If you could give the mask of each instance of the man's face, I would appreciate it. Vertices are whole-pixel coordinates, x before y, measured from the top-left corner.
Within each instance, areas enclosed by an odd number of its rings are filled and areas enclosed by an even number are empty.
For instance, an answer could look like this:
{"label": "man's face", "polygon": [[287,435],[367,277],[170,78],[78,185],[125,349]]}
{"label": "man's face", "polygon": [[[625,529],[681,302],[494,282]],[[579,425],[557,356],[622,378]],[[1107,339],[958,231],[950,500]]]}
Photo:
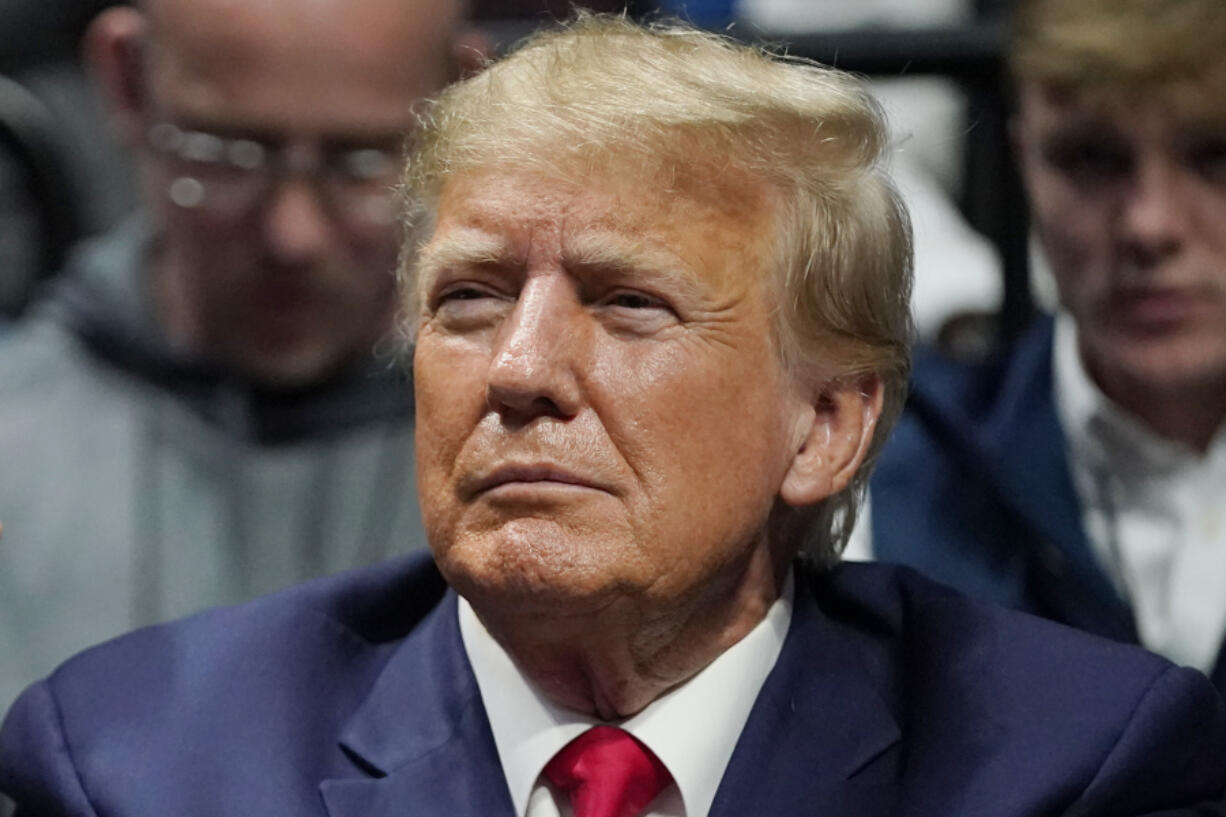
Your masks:
{"label": "man's face", "polygon": [[1165,390],[1226,384],[1226,105],[1215,118],[1181,113],[1144,96],[1132,104],[1091,99],[1089,94],[1058,96],[1032,84],[1021,89],[1018,129],[1022,166],[1038,232],[1053,269],[1064,304],[1077,321],[1082,354],[1094,378],[1136,390]]}
{"label": "man's face", "polygon": [[515,605],[517,610],[592,612],[621,597],[668,603],[733,580],[749,559],[768,553],[764,525],[797,443],[795,416],[805,405],[780,362],[771,333],[771,305],[763,279],[771,250],[770,208],[752,188],[665,193],[631,174],[574,184],[536,176],[490,173],[453,178],[442,191],[435,230],[423,252],[418,285],[420,323],[415,356],[419,486],[429,541],[444,575],[468,598]]}
{"label": "man's face", "polygon": [[[315,3],[287,14],[285,4],[261,0],[237,4],[216,0],[195,4],[157,0],[161,10],[147,58],[147,128],[167,123],[182,131],[210,133],[266,146],[270,155],[286,148],[304,168],[283,174],[266,192],[242,207],[218,208],[208,194],[211,177],[177,156],[146,147],[141,157],[147,198],[162,230],[161,259],[167,271],[154,293],[172,336],[193,350],[262,381],[282,385],[306,385],[325,377],[347,362],[369,353],[376,340],[387,330],[394,307],[392,276],[400,235],[390,197],[383,198],[385,209],[346,206],[346,197],[331,195],[340,185],[321,183],[319,165],[335,165],[369,147],[399,153],[414,101],[438,89],[447,79],[447,29],[410,23],[409,14],[389,0]],[[176,201],[175,185],[200,175],[207,195],[202,203]],[[391,186],[395,173],[377,183]]]}

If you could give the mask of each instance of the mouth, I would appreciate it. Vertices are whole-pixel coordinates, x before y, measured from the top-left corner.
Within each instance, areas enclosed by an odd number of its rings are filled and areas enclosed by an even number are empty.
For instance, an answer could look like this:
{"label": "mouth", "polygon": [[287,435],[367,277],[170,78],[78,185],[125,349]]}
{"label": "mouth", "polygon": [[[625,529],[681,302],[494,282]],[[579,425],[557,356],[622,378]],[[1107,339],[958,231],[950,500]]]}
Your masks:
{"label": "mouth", "polygon": [[1114,293],[1109,302],[1109,310],[1125,323],[1141,330],[1159,330],[1175,327],[1199,315],[1207,306],[1207,293],[1195,289],[1155,288],[1132,288]]}
{"label": "mouth", "polygon": [[462,493],[471,498],[493,493],[505,493],[515,490],[524,489],[536,491],[547,490],[594,490],[607,492],[608,488],[598,481],[581,475],[569,469],[553,464],[509,464],[497,468],[471,481],[467,480],[468,485],[462,486]]}

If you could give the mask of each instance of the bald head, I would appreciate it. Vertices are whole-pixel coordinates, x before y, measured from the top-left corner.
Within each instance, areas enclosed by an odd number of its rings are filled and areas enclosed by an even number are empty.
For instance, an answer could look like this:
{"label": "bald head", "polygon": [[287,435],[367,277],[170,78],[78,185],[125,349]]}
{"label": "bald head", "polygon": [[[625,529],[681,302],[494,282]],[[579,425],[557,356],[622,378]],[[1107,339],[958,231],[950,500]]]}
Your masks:
{"label": "bald head", "polygon": [[[240,116],[278,112],[284,100],[320,100],[319,94],[336,89],[314,112],[346,120],[357,110],[367,119],[394,94],[402,101],[401,110],[384,110],[382,115],[403,120],[407,106],[439,89],[458,74],[456,52],[463,27],[462,0],[190,0],[146,0],[147,78],[155,100],[168,88],[187,97],[179,101],[192,107],[241,106]],[[277,76],[275,87],[261,81],[265,76]],[[275,91],[277,98],[261,96],[263,90]]]}

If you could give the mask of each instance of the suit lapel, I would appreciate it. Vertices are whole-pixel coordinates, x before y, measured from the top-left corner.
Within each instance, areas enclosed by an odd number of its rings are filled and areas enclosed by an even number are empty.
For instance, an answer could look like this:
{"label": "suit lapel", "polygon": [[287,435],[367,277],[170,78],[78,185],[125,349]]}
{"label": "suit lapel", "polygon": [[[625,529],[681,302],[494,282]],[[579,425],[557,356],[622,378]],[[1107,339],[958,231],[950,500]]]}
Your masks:
{"label": "suit lapel", "polygon": [[1209,678],[1220,692],[1226,695],[1226,640],[1220,646],[1215,663],[1209,674]]}
{"label": "suit lapel", "polygon": [[768,814],[774,817],[820,814],[824,817],[869,817],[890,812],[897,789],[900,731],[866,667],[864,657],[846,633],[822,613],[802,572],[798,568],[793,618],[784,647],[755,704],[712,805],[711,817],[741,817],[747,814]]}
{"label": "suit lapel", "polygon": [[1012,376],[1005,382],[998,408],[985,427],[991,457],[1002,465],[998,475],[1004,500],[1035,534],[1035,558],[1046,574],[1036,580],[1037,591],[1044,595],[1049,614],[1073,626],[1125,641],[1137,640],[1133,617],[1093,555],[1082,524],[1082,510],[1070,471],[1066,440],[1056,412],[1052,363],[1053,324],[1050,320],[1024,340],[1018,350]]}
{"label": "suit lapel", "polygon": [[370,775],[326,781],[319,787],[330,817],[454,817],[471,814],[486,817],[512,817],[513,807],[479,692],[460,639],[455,592],[449,591],[442,601],[396,650],[365,701],[342,732],[341,745]]}
{"label": "suit lapel", "polygon": [[993,486],[997,498],[1025,532],[1028,560],[1037,572],[1031,588],[1041,599],[1044,614],[1077,627],[1120,640],[1136,641],[1132,615],[1096,562],[1083,530],[1080,505],[1070,472],[1064,434],[1060,427],[1054,401],[1052,369],[1052,321],[1047,318],[1019,342],[1011,357],[1006,378],[986,417],[969,417],[959,395],[924,389],[918,382],[909,406],[965,463],[970,472],[982,475]]}

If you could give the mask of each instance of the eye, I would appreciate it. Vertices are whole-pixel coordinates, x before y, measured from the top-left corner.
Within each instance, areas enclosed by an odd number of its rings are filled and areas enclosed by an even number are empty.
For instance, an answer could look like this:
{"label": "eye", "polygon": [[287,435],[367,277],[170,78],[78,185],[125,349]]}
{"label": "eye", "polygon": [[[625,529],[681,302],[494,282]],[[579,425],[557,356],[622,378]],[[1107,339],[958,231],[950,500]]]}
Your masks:
{"label": "eye", "polygon": [[1204,179],[1213,184],[1226,184],[1226,138],[1210,140],[1194,145],[1190,151],[1190,162],[1195,169]]}
{"label": "eye", "polygon": [[453,331],[470,331],[496,321],[506,308],[507,300],[489,287],[469,282],[456,282],[441,289],[428,300],[427,311],[444,325]]}
{"label": "eye", "polygon": [[398,168],[397,156],[395,152],[374,147],[362,147],[335,151],[328,158],[329,167],[338,178],[346,183],[357,185],[381,182],[393,178]]}
{"label": "eye", "polygon": [[618,292],[605,301],[611,306],[634,310],[657,308],[666,308],[665,304],[659,299],[640,292]]}
{"label": "eye", "polygon": [[482,298],[491,297],[491,293],[474,286],[457,286],[443,291],[436,299],[436,303],[440,304],[450,301],[470,301],[477,300]]}
{"label": "eye", "polygon": [[1131,170],[1132,156],[1127,147],[1114,139],[1091,136],[1075,136],[1055,139],[1044,145],[1042,153],[1046,161],[1061,173],[1079,181],[1104,180],[1122,177]]}
{"label": "eye", "polygon": [[616,333],[635,336],[652,335],[678,323],[678,315],[672,305],[661,297],[640,290],[618,289],[607,293],[596,305],[607,329]]}

